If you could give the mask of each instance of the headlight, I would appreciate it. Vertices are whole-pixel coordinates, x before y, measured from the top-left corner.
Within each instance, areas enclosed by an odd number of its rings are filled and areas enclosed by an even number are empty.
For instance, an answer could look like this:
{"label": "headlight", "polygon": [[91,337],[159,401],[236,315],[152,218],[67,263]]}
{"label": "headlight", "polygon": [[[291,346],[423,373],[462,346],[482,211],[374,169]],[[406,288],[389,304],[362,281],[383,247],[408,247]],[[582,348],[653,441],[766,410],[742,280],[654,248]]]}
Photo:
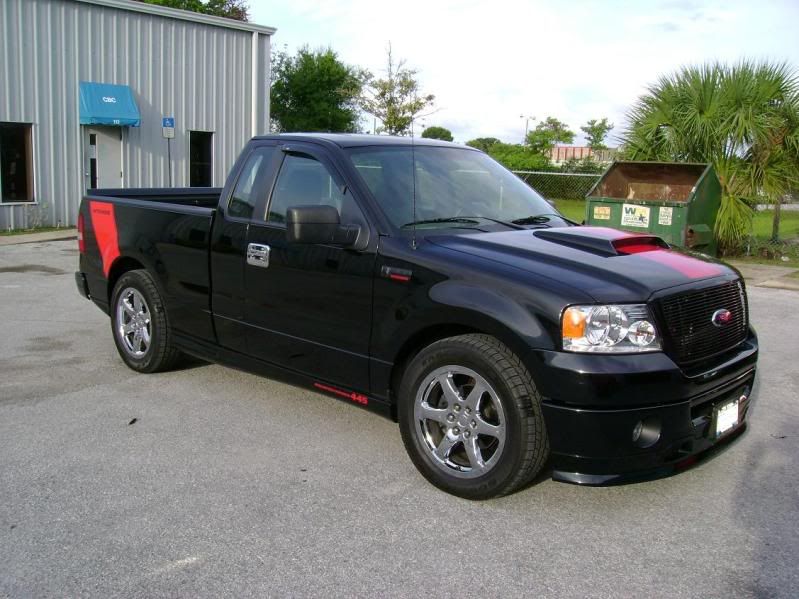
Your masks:
{"label": "headlight", "polygon": [[625,305],[571,306],[565,310],[562,317],[562,335],[563,349],[567,351],[601,353],[627,353],[657,351],[661,349],[660,339],[645,304],[629,304]]}

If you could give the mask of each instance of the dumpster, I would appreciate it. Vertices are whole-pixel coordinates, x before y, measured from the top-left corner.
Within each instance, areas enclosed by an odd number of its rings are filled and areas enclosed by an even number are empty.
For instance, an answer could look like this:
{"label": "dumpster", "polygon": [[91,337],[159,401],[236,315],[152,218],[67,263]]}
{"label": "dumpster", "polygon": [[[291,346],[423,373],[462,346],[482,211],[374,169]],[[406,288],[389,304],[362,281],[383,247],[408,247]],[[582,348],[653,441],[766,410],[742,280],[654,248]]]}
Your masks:
{"label": "dumpster", "polygon": [[711,254],[717,253],[714,233],[715,218],[720,205],[721,189],[719,181],[710,164],[617,161],[613,163],[586,195],[586,224],[610,227],[632,232],[657,235],[669,243]]}

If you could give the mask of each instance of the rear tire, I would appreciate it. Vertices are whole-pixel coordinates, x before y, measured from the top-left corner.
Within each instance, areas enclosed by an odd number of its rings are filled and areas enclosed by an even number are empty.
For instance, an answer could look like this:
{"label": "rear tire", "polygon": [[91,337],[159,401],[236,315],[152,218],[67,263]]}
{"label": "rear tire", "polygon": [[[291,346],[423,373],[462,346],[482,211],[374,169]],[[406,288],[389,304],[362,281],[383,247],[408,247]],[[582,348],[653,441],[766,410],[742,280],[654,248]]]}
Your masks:
{"label": "rear tire", "polygon": [[512,493],[528,483],[541,471],[549,455],[549,445],[538,393],[527,369],[513,352],[494,337],[480,334],[470,334],[440,340],[423,349],[410,363],[403,376],[400,387],[398,410],[400,429],[407,452],[420,473],[432,484],[449,493],[469,499],[485,499]]}
{"label": "rear tire", "polygon": [[152,277],[146,270],[131,270],[121,276],[114,287],[110,309],[113,338],[120,356],[127,366],[140,373],[152,373],[167,370],[173,367],[182,354],[174,346],[165,307]]}

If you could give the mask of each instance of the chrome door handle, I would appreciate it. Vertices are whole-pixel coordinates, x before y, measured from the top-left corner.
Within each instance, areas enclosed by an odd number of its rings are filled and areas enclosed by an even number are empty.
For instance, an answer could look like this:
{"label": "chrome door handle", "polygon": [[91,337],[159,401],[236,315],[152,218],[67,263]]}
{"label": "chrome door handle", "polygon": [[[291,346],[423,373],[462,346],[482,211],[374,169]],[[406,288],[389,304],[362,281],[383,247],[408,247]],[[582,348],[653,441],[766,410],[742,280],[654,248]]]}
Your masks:
{"label": "chrome door handle", "polygon": [[267,245],[253,243],[249,243],[247,249],[247,253],[246,258],[247,264],[259,267],[266,268],[269,266],[269,260],[271,248]]}

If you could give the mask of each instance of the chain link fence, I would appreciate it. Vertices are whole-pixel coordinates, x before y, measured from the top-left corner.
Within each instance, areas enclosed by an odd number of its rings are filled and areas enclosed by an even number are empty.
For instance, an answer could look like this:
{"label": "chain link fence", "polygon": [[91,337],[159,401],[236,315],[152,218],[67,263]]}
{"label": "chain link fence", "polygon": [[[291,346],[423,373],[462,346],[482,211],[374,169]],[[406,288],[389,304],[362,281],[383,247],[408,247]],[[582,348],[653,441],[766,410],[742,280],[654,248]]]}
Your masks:
{"label": "chain link fence", "polygon": [[586,194],[601,177],[601,173],[574,173],[539,171],[512,171],[545,198],[549,200],[560,199],[584,199]]}

